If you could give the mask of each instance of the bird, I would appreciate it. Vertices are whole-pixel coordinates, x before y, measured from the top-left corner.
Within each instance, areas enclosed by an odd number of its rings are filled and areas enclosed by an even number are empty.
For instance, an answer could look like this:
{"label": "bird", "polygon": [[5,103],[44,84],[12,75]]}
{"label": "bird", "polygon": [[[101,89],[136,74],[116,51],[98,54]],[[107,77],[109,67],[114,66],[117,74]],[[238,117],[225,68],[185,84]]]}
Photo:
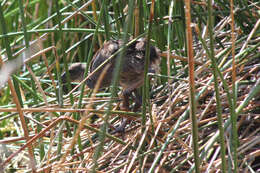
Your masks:
{"label": "bird", "polygon": [[[145,59],[146,48],[147,40],[144,38],[140,38],[140,39],[133,41],[133,43],[127,46],[123,55],[122,60],[122,64],[120,73],[119,78],[119,84],[122,88],[122,99],[123,101],[121,109],[126,111],[130,111],[129,98],[132,97],[134,98],[134,105],[132,111],[137,112],[142,104],[142,97],[138,94],[137,89],[141,87],[144,83]],[[105,88],[110,86],[112,81],[113,75],[117,60],[121,56],[118,53],[114,58],[108,59],[110,57],[121,48],[122,48],[124,44],[122,40],[110,40],[105,42],[101,48],[96,52],[91,61],[88,70],[89,74],[94,72],[86,81],[86,85],[91,89],[95,88],[100,76],[106,65],[99,69],[100,70],[95,71],[104,61],[108,60],[108,66],[100,84],[99,88]],[[148,68],[148,72],[155,73],[159,71],[160,58],[159,54],[159,50],[157,47],[150,45],[150,52]],[[74,63],[69,67],[68,72],[70,73],[71,81],[82,81],[84,78],[84,74],[86,70],[86,64],[80,63]],[[68,89],[66,86],[67,81],[66,72],[64,72],[61,77],[61,80],[63,84],[63,89],[66,93]],[[121,124],[117,131],[124,131],[124,127],[128,121],[124,120]]]}

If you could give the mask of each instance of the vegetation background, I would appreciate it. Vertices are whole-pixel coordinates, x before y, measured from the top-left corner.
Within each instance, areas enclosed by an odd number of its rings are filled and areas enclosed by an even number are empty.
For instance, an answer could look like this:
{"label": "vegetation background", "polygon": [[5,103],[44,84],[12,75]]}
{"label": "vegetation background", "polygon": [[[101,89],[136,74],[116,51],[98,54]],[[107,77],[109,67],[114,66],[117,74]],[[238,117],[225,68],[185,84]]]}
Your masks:
{"label": "vegetation background", "polygon": [[[3,64],[12,64],[15,72],[4,86],[0,86],[0,172],[148,172],[260,172],[260,45],[260,17],[260,2],[256,0],[241,0],[235,1],[213,0],[156,0],[125,1],[115,0],[48,0],[2,0],[0,11],[1,69],[5,69]],[[139,112],[125,112],[119,110],[120,98],[120,90],[109,89],[96,93],[84,87],[84,83],[74,83],[80,87],[66,95],[62,91],[60,77],[72,62],[83,62],[88,65],[93,55],[102,45],[105,40],[134,38],[147,37],[150,43],[161,50],[160,74],[155,75],[149,74],[153,81],[150,85],[148,77],[143,88],[143,109]],[[110,135],[108,130],[120,123],[121,116],[134,120],[128,125],[125,134]]]}

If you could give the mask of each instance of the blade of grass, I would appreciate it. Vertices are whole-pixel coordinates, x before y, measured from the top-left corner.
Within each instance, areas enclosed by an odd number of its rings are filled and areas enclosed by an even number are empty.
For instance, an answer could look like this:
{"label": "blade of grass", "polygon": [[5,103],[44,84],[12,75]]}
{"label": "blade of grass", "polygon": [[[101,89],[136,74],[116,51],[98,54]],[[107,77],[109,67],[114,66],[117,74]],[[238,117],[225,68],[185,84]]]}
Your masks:
{"label": "blade of grass", "polygon": [[[126,21],[126,24],[124,28],[123,43],[123,49],[121,53],[120,51],[119,57],[118,57],[114,71],[112,82],[111,96],[114,97],[116,96],[116,87],[118,84],[119,77],[122,63],[122,59],[125,53],[126,48],[126,44],[129,37],[128,34],[130,26],[132,26],[132,20],[133,12],[134,0],[130,0],[128,6],[128,21]],[[110,111],[112,107],[112,99],[109,103],[108,109],[107,112],[104,117],[104,123],[101,127],[101,132],[99,135],[99,141],[100,143],[96,149],[94,154],[93,161],[93,165],[91,173],[92,172],[96,172],[96,169],[98,165],[98,159],[101,155],[103,151],[105,138],[105,133],[107,129],[108,124],[108,120],[110,116],[111,112]]]}
{"label": "blade of grass", "polygon": [[[148,101],[148,107],[150,107],[149,104],[149,81],[148,74],[147,76],[150,60],[150,41],[152,33],[152,25],[154,17],[155,0],[152,0],[152,3],[150,9],[150,13],[148,27],[146,42],[145,53],[145,57],[144,76],[144,85],[142,89],[142,119],[141,123],[142,127],[142,135],[143,133],[142,139],[145,139],[148,129],[149,128],[145,127],[146,123],[147,103]],[[144,140],[142,140],[139,142],[138,149],[135,153],[134,157],[133,157],[131,162],[128,168],[127,172],[130,172],[131,169],[135,159],[138,155],[139,151],[144,149],[143,144]],[[140,161],[139,169],[142,170],[144,159],[144,157],[142,157],[141,156]],[[152,115],[150,113],[150,122],[152,125],[152,132],[154,132],[154,128]]]}
{"label": "blade of grass", "polygon": [[[232,55],[232,90],[233,106],[234,110],[236,107],[236,85],[236,71],[235,52],[235,36],[234,29],[235,25],[234,16],[234,10],[233,12],[234,5],[233,0],[230,1],[230,6],[231,24],[231,39],[232,45],[231,49]],[[235,110],[233,114],[231,114],[231,122],[232,130],[231,137],[232,137],[231,141],[233,141],[229,144],[231,144],[230,148],[233,155],[233,169],[232,171],[236,172],[238,171],[237,154],[238,140],[239,142],[237,131],[237,116]]]}
{"label": "blade of grass", "polygon": [[103,15],[102,20],[103,18],[105,29],[104,27],[105,32],[106,40],[110,40],[110,32],[109,34],[110,29],[109,24],[109,20],[108,15],[109,17],[107,6],[108,5],[106,0],[103,0],[102,3],[102,9]]}
{"label": "blade of grass", "polygon": [[[58,35],[58,39],[59,38],[61,42],[60,46],[61,44],[60,50],[61,54],[61,58],[59,58],[63,60],[64,68],[65,66],[66,75],[66,79],[68,82],[66,84],[69,90],[71,90],[72,87],[71,86],[70,74],[68,69],[68,65],[67,58],[65,56],[64,42],[62,26],[61,21],[62,21],[62,17],[60,13],[60,10],[58,0],[55,0],[55,7],[57,15],[58,27],[58,32],[57,30]],[[63,104],[63,96],[62,98],[63,93],[62,88],[61,75],[60,73],[61,69],[57,69],[57,73],[56,75],[58,79],[58,84],[60,87],[58,89],[58,98],[59,104],[62,108]],[[70,101],[73,106],[74,101],[73,96],[74,95],[70,94]]]}
{"label": "blade of grass", "polygon": [[218,127],[220,134],[219,139],[220,137],[221,153],[221,157],[222,161],[221,162],[222,168],[222,172],[225,173],[227,169],[226,165],[226,161],[225,157],[226,155],[225,150],[225,142],[223,125],[222,112],[222,108],[220,98],[219,86],[218,82],[217,69],[216,71],[217,65],[215,61],[214,62],[215,57],[214,48],[214,41],[213,34],[214,36],[213,29],[213,24],[212,17],[213,19],[212,10],[212,0],[209,0],[208,3],[208,26],[210,41],[210,53],[209,55],[211,60],[213,71],[214,84],[216,101],[216,105],[218,121]]}
{"label": "blade of grass", "polygon": [[193,48],[192,44],[192,40],[191,21],[190,0],[185,0],[185,8],[186,28],[187,46],[188,56],[189,76],[189,99],[190,113],[190,117],[192,121],[192,139],[194,156],[193,156],[195,164],[195,172],[198,173],[200,172],[200,162],[199,153],[198,134],[198,127],[196,115],[196,104],[195,95],[196,89],[195,91],[194,63]]}

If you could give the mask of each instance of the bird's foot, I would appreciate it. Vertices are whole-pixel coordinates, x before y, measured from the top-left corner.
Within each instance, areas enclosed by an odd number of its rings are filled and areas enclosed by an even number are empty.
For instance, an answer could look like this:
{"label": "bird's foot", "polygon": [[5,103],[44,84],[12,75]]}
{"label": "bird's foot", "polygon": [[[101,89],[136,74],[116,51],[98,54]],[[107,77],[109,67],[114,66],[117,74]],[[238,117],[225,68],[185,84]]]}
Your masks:
{"label": "bird's foot", "polygon": [[112,130],[112,134],[117,134],[115,133],[124,134],[126,125],[128,121],[127,119],[123,118],[123,119],[121,123],[117,128],[116,126],[113,132]]}

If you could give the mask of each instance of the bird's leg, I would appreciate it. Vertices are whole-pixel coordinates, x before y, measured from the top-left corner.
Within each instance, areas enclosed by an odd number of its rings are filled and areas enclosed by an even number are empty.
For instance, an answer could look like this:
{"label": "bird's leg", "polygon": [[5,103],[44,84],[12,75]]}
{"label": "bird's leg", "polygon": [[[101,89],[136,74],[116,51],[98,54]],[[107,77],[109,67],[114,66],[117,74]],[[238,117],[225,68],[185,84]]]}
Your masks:
{"label": "bird's leg", "polygon": [[[142,96],[138,93],[137,89],[135,89],[131,91],[127,90],[124,90],[123,93],[123,103],[122,108],[124,111],[128,111],[130,110],[129,103],[129,97],[132,95],[133,91],[135,96],[134,101],[133,112],[137,112],[141,106],[142,104]],[[128,118],[123,118],[119,127],[116,127],[114,133],[123,133],[125,130],[125,126],[132,120],[126,119]]]}
{"label": "bird's leg", "polygon": [[122,109],[126,111],[129,111],[130,110],[129,105],[129,98],[131,95],[132,91],[126,90],[124,90],[123,93],[123,102]]}
{"label": "bird's leg", "polygon": [[134,101],[135,99],[135,103],[133,108],[133,112],[137,112],[141,106],[142,104],[142,97],[138,92],[136,88],[133,92],[134,92],[135,96]]}
{"label": "bird's leg", "polygon": [[[131,96],[132,92],[133,91],[125,90],[123,92],[123,103],[122,108],[124,111],[128,111],[130,110],[129,105],[129,97]],[[125,129],[126,124],[130,121],[126,118],[123,118],[120,125],[118,126],[120,127],[116,127],[113,133],[113,134],[116,133],[122,133],[126,130]]]}

